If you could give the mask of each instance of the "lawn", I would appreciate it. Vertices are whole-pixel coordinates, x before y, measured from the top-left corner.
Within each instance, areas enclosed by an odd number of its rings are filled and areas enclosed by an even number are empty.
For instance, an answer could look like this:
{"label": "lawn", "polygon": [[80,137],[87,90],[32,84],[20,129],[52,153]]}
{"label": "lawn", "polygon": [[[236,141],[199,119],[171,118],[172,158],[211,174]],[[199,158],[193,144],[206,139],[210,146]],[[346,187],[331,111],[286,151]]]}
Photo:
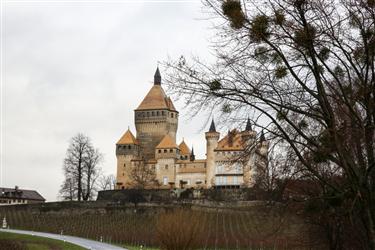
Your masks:
{"label": "lawn", "polygon": [[15,250],[84,250],[85,248],[69,243],[57,240],[34,236],[18,234],[11,233],[5,232],[0,232],[0,249]]}

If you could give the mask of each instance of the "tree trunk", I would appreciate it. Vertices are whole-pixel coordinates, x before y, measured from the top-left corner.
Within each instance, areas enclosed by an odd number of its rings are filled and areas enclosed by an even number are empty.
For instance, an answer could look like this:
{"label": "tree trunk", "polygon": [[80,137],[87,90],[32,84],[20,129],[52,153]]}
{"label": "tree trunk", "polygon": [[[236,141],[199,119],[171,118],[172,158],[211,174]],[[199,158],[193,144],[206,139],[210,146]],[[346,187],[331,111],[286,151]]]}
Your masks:
{"label": "tree trunk", "polygon": [[78,201],[81,201],[82,191],[82,167],[81,169],[82,163],[82,159],[81,155],[82,155],[80,152],[80,158],[78,164],[78,181],[77,179],[78,183]]}

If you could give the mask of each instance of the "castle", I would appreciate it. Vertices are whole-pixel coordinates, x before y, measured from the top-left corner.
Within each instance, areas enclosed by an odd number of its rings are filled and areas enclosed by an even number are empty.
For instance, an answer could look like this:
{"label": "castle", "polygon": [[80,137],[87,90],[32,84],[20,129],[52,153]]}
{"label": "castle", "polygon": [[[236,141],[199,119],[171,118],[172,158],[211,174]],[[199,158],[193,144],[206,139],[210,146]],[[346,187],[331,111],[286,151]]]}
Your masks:
{"label": "castle", "polygon": [[209,129],[205,134],[206,144],[206,159],[195,159],[194,151],[188,147],[184,140],[177,146],[176,141],[179,113],[174,106],[172,101],[165,93],[161,85],[161,77],[158,67],[154,76],[154,84],[139,106],[134,111],[135,116],[136,138],[129,128],[116,144],[117,170],[116,189],[136,188],[158,188],[162,189],[176,187],[182,188],[241,187],[251,187],[254,183],[254,175],[257,164],[266,164],[267,160],[268,144],[263,134],[257,140],[257,134],[252,128],[248,118],[244,131],[233,129],[220,140],[220,133],[216,131],[214,120],[213,119]]}

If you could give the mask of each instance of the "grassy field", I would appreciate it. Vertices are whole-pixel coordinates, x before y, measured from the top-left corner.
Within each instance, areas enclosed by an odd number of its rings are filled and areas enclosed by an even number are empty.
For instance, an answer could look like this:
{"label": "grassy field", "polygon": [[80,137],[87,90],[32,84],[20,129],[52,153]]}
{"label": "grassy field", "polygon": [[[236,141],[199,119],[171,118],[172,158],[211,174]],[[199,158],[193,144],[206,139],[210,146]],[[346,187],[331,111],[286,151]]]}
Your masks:
{"label": "grassy field", "polygon": [[57,240],[50,239],[46,238],[27,235],[9,233],[5,232],[0,232],[0,249],[15,250],[82,250],[86,249],[73,244]]}
{"label": "grassy field", "polygon": [[[245,211],[218,211],[206,212],[193,210],[186,219],[188,223],[193,217],[199,217],[199,248],[205,249],[311,249],[305,246],[307,238],[305,232],[306,228],[302,221],[296,215],[281,213],[278,209],[262,207]],[[25,210],[9,210],[0,211],[0,218],[6,217],[10,228],[47,232],[70,235],[99,240],[113,244],[131,246],[136,246],[144,245],[143,249],[160,247],[157,224],[160,219],[160,214],[156,213],[121,211],[114,211],[109,213],[99,214],[86,213],[82,214],[68,213],[32,213]],[[182,223],[170,230],[184,234]],[[132,249],[139,249],[138,247]]]}

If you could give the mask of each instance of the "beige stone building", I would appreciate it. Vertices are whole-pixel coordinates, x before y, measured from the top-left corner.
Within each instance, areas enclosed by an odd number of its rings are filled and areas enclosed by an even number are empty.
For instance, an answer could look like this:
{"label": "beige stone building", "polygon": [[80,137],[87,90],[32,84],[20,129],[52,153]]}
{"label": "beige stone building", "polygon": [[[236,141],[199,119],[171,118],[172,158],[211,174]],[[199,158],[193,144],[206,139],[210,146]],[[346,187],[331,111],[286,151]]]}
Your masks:
{"label": "beige stone building", "polygon": [[135,110],[135,118],[136,136],[128,129],[116,144],[117,170],[117,189],[121,189],[137,187],[148,188],[164,188],[178,187],[182,188],[197,187],[207,188],[216,187],[252,187],[255,168],[256,164],[265,164],[268,150],[268,142],[264,139],[263,132],[258,141],[256,132],[252,130],[249,119],[244,130],[234,129],[230,131],[220,139],[220,133],[216,131],[215,124],[213,120],[209,129],[205,134],[206,144],[206,159],[195,159],[194,150],[189,148],[184,140],[177,145],[176,141],[179,113],[175,108],[172,101],[165,93],[161,85],[161,75],[157,68],[154,78],[154,84],[141,103]]}

